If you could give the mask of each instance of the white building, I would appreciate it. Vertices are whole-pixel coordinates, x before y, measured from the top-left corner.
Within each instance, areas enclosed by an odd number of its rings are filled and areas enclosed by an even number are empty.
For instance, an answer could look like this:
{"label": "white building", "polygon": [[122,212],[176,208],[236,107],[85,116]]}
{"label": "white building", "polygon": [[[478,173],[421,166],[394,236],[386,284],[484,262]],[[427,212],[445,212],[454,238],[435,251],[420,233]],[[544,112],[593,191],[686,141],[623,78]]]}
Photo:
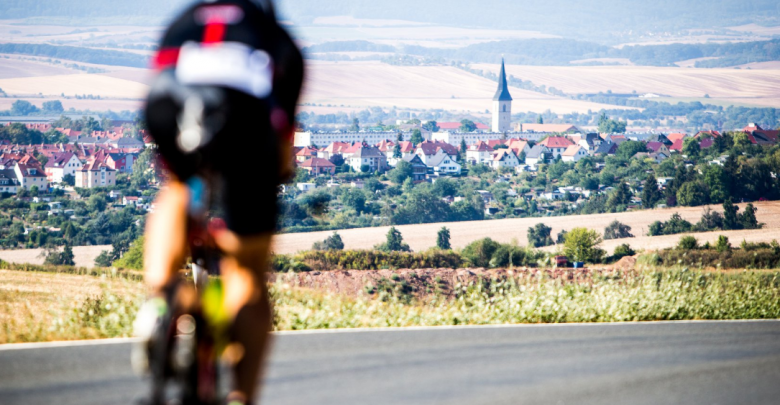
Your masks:
{"label": "white building", "polygon": [[77,172],[80,172],[83,167],[82,163],[75,154],[68,152],[63,152],[61,153],[55,153],[52,157],[46,164],[44,168],[48,181],[54,183],[61,183],[65,175],[70,175],[75,177]]}
{"label": "white building", "polygon": [[490,164],[493,169],[505,168],[514,168],[520,164],[519,160],[512,150],[506,149],[499,149],[494,155],[490,163]]}
{"label": "white building", "polygon": [[[322,147],[329,145],[335,142],[342,142],[352,144],[356,142],[365,142],[370,145],[374,145],[386,140],[396,141],[399,132],[343,132],[339,131],[331,132],[316,132],[306,131],[304,132],[296,132],[294,136],[294,146],[299,147],[308,147],[316,145]],[[431,136],[429,132],[422,131],[422,136],[424,140],[430,140]],[[404,139],[410,139],[411,133],[404,133]]]}
{"label": "white building", "polygon": [[565,162],[576,162],[585,157],[588,156],[588,152],[585,148],[578,144],[574,145],[570,145],[561,155],[561,160]]}

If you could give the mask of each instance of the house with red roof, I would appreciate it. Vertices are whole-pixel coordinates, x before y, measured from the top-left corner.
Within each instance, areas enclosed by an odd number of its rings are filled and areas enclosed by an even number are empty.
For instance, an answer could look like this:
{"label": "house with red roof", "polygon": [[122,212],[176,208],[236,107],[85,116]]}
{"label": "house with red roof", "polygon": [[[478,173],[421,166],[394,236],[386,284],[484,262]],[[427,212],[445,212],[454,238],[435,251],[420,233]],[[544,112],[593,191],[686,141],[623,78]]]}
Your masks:
{"label": "house with red roof", "polygon": [[393,148],[395,145],[395,143],[389,140],[383,140],[381,141],[375,145],[381,152],[386,153],[389,151],[392,152]]}
{"label": "house with red roof", "polygon": [[35,186],[43,190],[48,188],[48,181],[45,172],[41,167],[38,161],[28,156],[29,160],[24,158],[16,161],[13,170],[21,187],[30,188]]}
{"label": "house with red roof", "polygon": [[556,136],[551,136],[546,138],[537,144],[546,147],[553,156],[553,158],[556,158],[562,154],[570,146],[574,143],[568,139],[564,137]]}
{"label": "house with red roof", "polygon": [[656,153],[662,153],[666,155],[666,156],[670,156],[670,152],[669,148],[662,142],[654,141],[652,142],[648,142],[646,145],[647,149],[651,152]]}
{"label": "house with red roof", "polygon": [[440,151],[449,156],[456,161],[459,153],[458,148],[445,142],[437,141],[424,141],[415,147],[415,153],[427,164],[426,157],[437,155]]}
{"label": "house with red roof", "polygon": [[118,152],[109,151],[108,156],[106,162],[109,166],[115,170],[120,173],[133,173],[133,166],[138,156],[138,153],[132,153]]}
{"label": "house with red roof", "polygon": [[328,174],[332,175],[335,174],[336,165],[329,161],[329,160],[317,157],[314,157],[309,159],[298,165],[298,167],[307,171],[311,175],[315,176],[323,174]]}
{"label": "house with red roof", "polygon": [[682,152],[683,144],[684,144],[683,139],[676,139],[671,146],[668,147],[669,151],[674,151],[679,153]]}
{"label": "house with red roof", "polygon": [[506,168],[513,168],[519,165],[520,161],[513,151],[508,149],[499,149],[495,151],[489,164],[493,169]]}
{"label": "house with red roof", "polygon": [[778,143],[780,139],[780,131],[776,130],[765,130],[755,123],[751,123],[742,130],[742,132],[746,133],[753,144],[764,146],[772,146]]}
{"label": "house with red roof", "polygon": [[70,138],[73,137],[77,137],[81,135],[82,131],[78,131],[67,128],[55,128],[57,131],[65,135]]}
{"label": "house with red roof", "polygon": [[297,162],[303,162],[313,157],[317,157],[318,153],[318,150],[314,148],[308,147],[304,147],[295,154],[295,158]]}
{"label": "house with red roof", "polygon": [[721,136],[721,133],[717,131],[713,130],[707,130],[705,131],[700,131],[693,137],[696,138],[705,137],[709,137],[716,138]]}
{"label": "house with red roof", "polygon": [[492,161],[492,154],[493,150],[485,141],[479,141],[467,147],[466,154],[466,160],[473,164],[477,164],[488,163]]}
{"label": "house with red roof", "polygon": [[110,167],[107,162],[108,155],[104,150],[100,150],[85,164],[84,164],[80,171],[76,172],[76,178],[75,187],[85,188],[106,187],[116,185],[116,170]]}
{"label": "house with red roof", "polygon": [[514,152],[518,157],[522,152],[527,154],[530,148],[528,141],[521,139],[510,139],[507,144],[508,148]]}
{"label": "house with red roof", "polygon": [[[343,150],[351,146],[349,143],[343,142],[333,142],[326,147],[319,151],[318,152],[317,157],[318,157],[330,160],[333,156],[337,155],[341,155]],[[301,147],[297,149],[302,149]]]}
{"label": "house with red roof", "polygon": [[684,133],[672,133],[668,135],[667,134],[667,139],[669,139],[673,144],[678,140],[684,140],[684,138],[688,137],[688,135]]}
{"label": "house with red roof", "polygon": [[61,183],[66,175],[76,176],[76,172],[82,169],[83,165],[76,155],[71,152],[59,152],[61,153],[56,153],[49,159],[44,167],[44,171],[46,175],[47,179],[50,183]]}
{"label": "house with red roof", "polygon": [[561,155],[561,160],[565,162],[577,162],[583,158],[588,156],[588,152],[585,148],[578,144],[576,144],[568,147]]}

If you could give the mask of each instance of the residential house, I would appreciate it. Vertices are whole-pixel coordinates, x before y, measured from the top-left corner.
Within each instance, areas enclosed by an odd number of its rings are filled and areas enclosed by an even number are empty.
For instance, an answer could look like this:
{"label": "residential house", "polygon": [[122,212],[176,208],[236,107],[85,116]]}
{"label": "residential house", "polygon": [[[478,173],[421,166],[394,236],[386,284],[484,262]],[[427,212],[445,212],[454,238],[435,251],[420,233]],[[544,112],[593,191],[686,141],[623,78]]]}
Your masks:
{"label": "residential house", "polygon": [[335,174],[336,165],[329,161],[329,160],[317,157],[313,157],[305,161],[297,166],[300,168],[307,171],[311,175],[315,175],[328,174],[332,175]]}
{"label": "residential house", "polygon": [[591,153],[592,155],[597,156],[601,155],[602,156],[613,155],[617,152],[618,144],[610,141],[602,141]]}
{"label": "residential house", "polygon": [[570,136],[570,140],[586,149],[586,151],[590,152],[596,149],[603,141],[599,134],[595,133],[589,133],[584,135],[574,135]]}
{"label": "residential house", "polygon": [[0,169],[0,193],[16,194],[20,185],[14,169]]}
{"label": "residential house", "polygon": [[401,153],[401,158],[394,158],[395,149],[395,145],[390,151],[386,152],[387,157],[388,165],[395,167],[400,159],[406,159],[411,156],[415,156],[415,148],[413,143],[409,141],[401,141],[398,146]]}
{"label": "residential house", "polygon": [[660,163],[664,160],[668,158],[670,155],[666,153],[662,152],[639,152],[632,157],[635,159],[652,159],[656,163]]}
{"label": "residential house", "polygon": [[128,206],[138,206],[138,205],[143,203],[143,199],[142,197],[130,196],[123,196],[122,201],[123,205]]}
{"label": "residential house", "polygon": [[682,152],[683,144],[683,139],[676,139],[671,146],[667,147],[670,152],[674,151],[675,152],[681,153]]}
{"label": "residential house", "polygon": [[28,189],[34,186],[38,186],[38,189],[44,190],[48,188],[48,181],[44,170],[42,170],[37,160],[31,159],[32,160],[23,159],[26,163],[22,163],[22,161],[16,162],[13,170],[16,176],[20,186]]}
{"label": "residential house", "polygon": [[663,134],[652,134],[646,138],[646,142],[649,143],[659,142],[667,146],[667,147],[672,145],[674,143],[668,137]]}
{"label": "residential house", "polygon": [[713,130],[710,130],[706,131],[700,131],[693,137],[698,138],[704,137],[707,138],[716,138],[722,136],[720,132]]}
{"label": "residential house", "polygon": [[108,155],[104,151],[100,151],[77,172],[75,186],[81,188],[107,187],[116,185],[116,175],[117,171],[109,166],[106,162]]}
{"label": "residential house", "polygon": [[313,183],[297,183],[296,186],[299,190],[303,192],[307,192],[315,189],[317,184]]}
{"label": "residential house", "polygon": [[426,176],[428,171],[428,167],[422,160],[418,155],[412,155],[414,154],[403,157],[402,159],[410,164],[412,168],[412,179],[414,182],[423,181]]}
{"label": "residential house", "polygon": [[318,149],[306,146],[302,148],[295,154],[295,158],[297,162],[301,163],[305,161],[318,155]]}
{"label": "residential house", "polygon": [[48,181],[54,183],[61,183],[65,175],[70,175],[75,177],[77,171],[80,171],[83,165],[76,155],[70,152],[64,152],[60,153],[55,153],[47,162],[44,168],[45,173]]}
{"label": "residential house", "polygon": [[578,144],[574,145],[570,145],[561,155],[561,159],[565,162],[577,162],[583,158],[588,156],[588,152],[586,148]]}
{"label": "residential house", "polygon": [[469,163],[474,164],[478,164],[489,163],[492,159],[492,155],[493,149],[489,147],[487,143],[482,141],[480,141],[467,147],[466,155],[466,159]]}
{"label": "residential house", "polygon": [[516,155],[520,156],[521,152],[526,154],[530,151],[530,147],[528,141],[521,139],[510,139],[507,143],[508,149],[513,151]]}
{"label": "residential house", "polygon": [[452,160],[457,160],[459,152],[458,148],[448,143],[439,141],[425,141],[416,146],[415,153],[428,165],[427,159],[431,157],[439,155],[441,152],[448,155]]}
{"label": "residential house", "polygon": [[556,158],[562,154],[567,148],[574,143],[568,139],[564,137],[556,136],[551,136],[546,138],[537,145],[545,146],[553,156],[553,158]]}
{"label": "residential house", "polygon": [[360,147],[348,157],[345,156],[345,160],[350,167],[356,171],[363,171],[364,168],[371,172],[378,171],[384,171],[387,167],[387,157],[375,147],[360,145]]}
{"label": "residential house", "polygon": [[109,153],[106,162],[109,166],[115,170],[120,173],[129,173],[131,174],[133,170],[133,166],[138,155],[134,153],[124,153],[115,152]]}
{"label": "residential house", "polygon": [[494,154],[492,160],[490,161],[490,165],[493,169],[506,168],[513,168],[519,165],[520,163],[518,158],[512,150],[506,149],[498,149]]}
{"label": "residential house", "polygon": [[674,144],[676,141],[680,140],[681,141],[685,139],[685,138],[689,136],[685,133],[671,133],[666,137]]}
{"label": "residential house", "polygon": [[665,144],[661,142],[657,141],[651,141],[646,144],[647,150],[651,152],[660,153],[662,153],[666,155],[666,156],[670,156],[670,151],[669,147]]}
{"label": "residential house", "polygon": [[551,159],[551,154],[545,146],[541,145],[535,145],[526,155],[526,159],[525,163],[532,166],[539,164]]}
{"label": "residential house", "polygon": [[476,193],[482,198],[484,203],[487,204],[491,204],[489,203],[497,202],[496,201],[492,193],[488,191],[484,190],[477,190]]}
{"label": "residential house", "polygon": [[338,155],[342,155],[342,151],[347,148],[351,146],[349,143],[341,142],[333,142],[325,148],[317,152],[317,157],[330,160],[333,156]]}
{"label": "residential house", "polygon": [[425,163],[428,168],[432,169],[433,173],[440,175],[460,175],[462,168],[460,164],[448,154],[444,153],[442,149],[439,149],[436,155],[427,157]]}
{"label": "residential house", "polygon": [[752,143],[761,146],[772,146],[778,143],[780,136],[780,130],[765,130],[753,122],[741,130],[748,135],[748,137]]}

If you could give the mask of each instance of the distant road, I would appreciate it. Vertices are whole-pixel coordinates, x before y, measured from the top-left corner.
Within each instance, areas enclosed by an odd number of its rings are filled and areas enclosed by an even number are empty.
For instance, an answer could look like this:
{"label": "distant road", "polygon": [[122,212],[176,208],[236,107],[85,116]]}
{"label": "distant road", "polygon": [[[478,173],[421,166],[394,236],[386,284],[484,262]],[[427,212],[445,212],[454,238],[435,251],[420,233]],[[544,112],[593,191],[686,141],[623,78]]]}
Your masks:
{"label": "distant road", "polygon": [[[778,404],[780,400],[780,321],[748,322],[701,322],[442,328],[278,334],[262,400],[262,404],[463,404]],[[129,369],[130,344],[124,341],[118,343],[20,348],[0,346],[0,400],[1,404],[46,405],[130,404],[146,387]]]}

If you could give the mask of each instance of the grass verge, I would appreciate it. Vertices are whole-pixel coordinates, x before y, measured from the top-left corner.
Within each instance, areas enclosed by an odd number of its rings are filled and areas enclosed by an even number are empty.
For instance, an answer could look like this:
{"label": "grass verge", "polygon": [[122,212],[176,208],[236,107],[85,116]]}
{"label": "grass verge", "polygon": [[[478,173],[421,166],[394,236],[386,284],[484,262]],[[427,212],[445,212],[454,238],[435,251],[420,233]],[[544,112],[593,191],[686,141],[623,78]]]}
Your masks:
{"label": "grass verge", "polygon": [[[416,299],[397,288],[377,288],[370,297],[352,297],[308,289],[292,288],[281,281],[271,286],[271,292],[275,304],[274,330],[297,330],[336,328],[543,323],[681,320],[780,319],[780,273],[763,271],[715,272],[681,269],[651,269],[639,271],[611,271],[573,280],[518,273],[504,279],[482,279],[468,284],[451,286],[452,294],[431,293]],[[133,318],[143,297],[143,286],[139,282],[116,277],[0,270],[0,343],[85,339],[129,336]]]}
{"label": "grass verge", "polygon": [[667,271],[615,272],[576,282],[554,279],[521,276],[504,280],[486,280],[468,285],[456,285],[454,299],[435,295],[408,303],[405,298],[392,295],[370,299],[352,298],[310,290],[293,289],[283,284],[272,289],[276,304],[275,329],[280,330],[295,330],[337,328],[536,323],[597,322],[680,320],[780,319],[780,273],[743,272],[735,274],[675,270]]}

